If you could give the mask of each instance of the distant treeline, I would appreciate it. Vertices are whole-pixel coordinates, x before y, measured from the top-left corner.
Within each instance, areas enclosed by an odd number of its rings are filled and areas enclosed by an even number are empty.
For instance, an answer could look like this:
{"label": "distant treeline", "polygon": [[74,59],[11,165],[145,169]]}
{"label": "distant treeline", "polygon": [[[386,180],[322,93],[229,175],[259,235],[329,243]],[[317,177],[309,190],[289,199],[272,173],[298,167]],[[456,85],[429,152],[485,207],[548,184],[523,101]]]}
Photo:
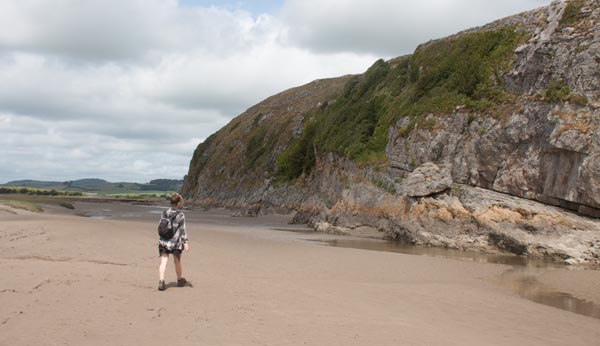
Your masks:
{"label": "distant treeline", "polygon": [[80,196],[84,195],[80,192],[60,191],[53,189],[43,189],[27,187],[10,187],[4,186],[0,188],[0,194],[24,194],[33,195],[56,196]]}
{"label": "distant treeline", "polygon": [[162,179],[155,179],[146,184],[141,185],[141,190],[148,190],[169,191],[178,191],[181,187],[183,182],[182,180]]}
{"label": "distant treeline", "polygon": [[0,184],[0,187],[13,187],[39,189],[51,191],[53,190],[61,192],[65,191],[89,193],[100,193],[104,194],[144,192],[152,191],[163,192],[179,191],[183,183],[183,180],[167,179],[155,179],[145,184],[125,182],[109,182],[105,180],[96,178],[89,178],[77,180],[60,182],[54,181],[46,181],[24,180],[12,181],[5,184]]}

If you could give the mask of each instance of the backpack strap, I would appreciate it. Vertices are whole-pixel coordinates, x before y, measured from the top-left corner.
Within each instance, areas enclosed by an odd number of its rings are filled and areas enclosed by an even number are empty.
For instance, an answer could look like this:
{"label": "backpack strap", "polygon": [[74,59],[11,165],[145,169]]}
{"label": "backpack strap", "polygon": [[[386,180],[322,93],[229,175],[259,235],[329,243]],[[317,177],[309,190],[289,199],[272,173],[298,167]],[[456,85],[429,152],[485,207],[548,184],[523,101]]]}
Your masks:
{"label": "backpack strap", "polygon": [[[177,217],[181,212],[179,211],[175,211],[175,214],[170,217],[169,218],[171,222],[172,225],[173,223]],[[179,224],[177,228],[178,230],[179,226]],[[166,215],[166,210],[165,213]]]}

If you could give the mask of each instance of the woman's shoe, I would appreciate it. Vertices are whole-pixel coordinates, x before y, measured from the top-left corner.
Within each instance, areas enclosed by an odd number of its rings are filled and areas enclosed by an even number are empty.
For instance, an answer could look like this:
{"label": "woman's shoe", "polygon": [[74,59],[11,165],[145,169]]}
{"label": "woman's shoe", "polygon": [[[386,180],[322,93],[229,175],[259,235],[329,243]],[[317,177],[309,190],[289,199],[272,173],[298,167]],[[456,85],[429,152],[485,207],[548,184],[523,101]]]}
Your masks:
{"label": "woman's shoe", "polygon": [[158,289],[160,291],[164,291],[166,289],[165,282],[164,280],[160,280],[159,282]]}
{"label": "woman's shoe", "polygon": [[183,278],[178,279],[177,284],[178,287],[184,287],[187,282],[187,280],[186,279],[182,277]]}

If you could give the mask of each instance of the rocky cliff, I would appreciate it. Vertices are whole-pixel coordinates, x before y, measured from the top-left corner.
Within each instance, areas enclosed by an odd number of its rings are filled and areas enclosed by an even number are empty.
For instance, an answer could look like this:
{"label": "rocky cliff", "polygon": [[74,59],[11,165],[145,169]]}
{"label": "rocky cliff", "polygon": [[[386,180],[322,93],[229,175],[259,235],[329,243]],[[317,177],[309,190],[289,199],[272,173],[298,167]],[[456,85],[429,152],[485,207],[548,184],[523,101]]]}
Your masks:
{"label": "rocky cliff", "polygon": [[231,207],[245,214],[283,210],[297,210],[295,222],[310,222],[317,230],[350,234],[365,227],[379,230],[384,237],[420,244],[487,251],[507,251],[522,255],[550,257],[569,263],[600,263],[600,212],[600,30],[600,2],[596,0],[570,0],[500,20],[494,23],[420,45],[412,55],[377,62],[362,75],[316,81],[274,96],[249,109],[203,143],[196,149],[181,192],[198,203]]}

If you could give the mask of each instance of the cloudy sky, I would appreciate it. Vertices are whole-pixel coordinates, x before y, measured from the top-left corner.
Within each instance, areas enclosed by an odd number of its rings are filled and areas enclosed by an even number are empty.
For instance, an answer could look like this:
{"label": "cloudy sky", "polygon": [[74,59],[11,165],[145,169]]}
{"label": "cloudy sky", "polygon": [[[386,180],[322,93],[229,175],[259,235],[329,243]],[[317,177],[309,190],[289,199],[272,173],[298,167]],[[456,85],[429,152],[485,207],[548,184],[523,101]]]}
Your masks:
{"label": "cloudy sky", "polygon": [[0,171],[0,183],[18,179],[63,180],[97,177],[113,181],[145,182],[155,178],[182,178],[186,173],[193,150],[205,138],[252,105],[273,94],[315,79],[362,72],[378,58],[389,58],[413,52],[417,44],[506,16],[548,4],[550,0],[419,0],[268,0],[246,1],[175,0],[0,0]]}

